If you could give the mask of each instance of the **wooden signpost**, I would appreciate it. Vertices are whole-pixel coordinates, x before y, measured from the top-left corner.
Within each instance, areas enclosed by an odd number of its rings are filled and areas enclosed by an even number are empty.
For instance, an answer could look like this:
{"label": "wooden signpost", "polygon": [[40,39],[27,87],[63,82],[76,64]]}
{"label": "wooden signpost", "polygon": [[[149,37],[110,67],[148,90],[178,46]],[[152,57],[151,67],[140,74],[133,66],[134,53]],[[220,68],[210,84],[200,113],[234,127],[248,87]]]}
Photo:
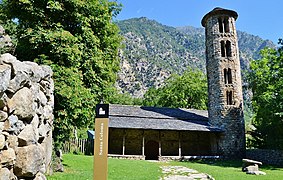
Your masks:
{"label": "wooden signpost", "polygon": [[97,104],[96,107],[95,129],[95,133],[94,152],[94,180],[107,180],[108,168],[107,169],[108,165],[107,159],[108,155],[108,133],[109,113],[109,104]]}

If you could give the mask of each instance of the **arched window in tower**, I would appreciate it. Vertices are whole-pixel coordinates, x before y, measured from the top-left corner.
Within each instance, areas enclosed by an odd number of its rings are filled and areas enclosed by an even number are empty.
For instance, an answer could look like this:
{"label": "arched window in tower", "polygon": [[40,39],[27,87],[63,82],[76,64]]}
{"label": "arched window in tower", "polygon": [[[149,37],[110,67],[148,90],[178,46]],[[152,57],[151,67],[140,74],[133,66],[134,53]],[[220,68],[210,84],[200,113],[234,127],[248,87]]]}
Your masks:
{"label": "arched window in tower", "polygon": [[224,83],[227,84],[232,84],[232,70],[230,68],[226,69],[225,67],[224,72]]}
{"label": "arched window in tower", "polygon": [[224,27],[224,29],[225,33],[229,33],[230,31],[228,18],[224,18],[224,23],[223,21]]}
{"label": "arched window in tower", "polygon": [[226,91],[226,101],[227,105],[233,105],[233,92],[231,91]]}
{"label": "arched window in tower", "polygon": [[232,72],[230,68],[228,68],[227,76],[228,82],[228,84],[232,84]]}
{"label": "arched window in tower", "polygon": [[226,53],[226,57],[232,57],[231,44],[231,42],[227,40],[225,46]]}
{"label": "arched window in tower", "polygon": [[221,57],[225,57],[226,53],[225,52],[226,47],[225,49],[225,42],[223,41],[219,42],[221,43]]}
{"label": "arched window in tower", "polygon": [[219,30],[220,33],[223,33],[223,23],[222,18],[218,18]]}
{"label": "arched window in tower", "polygon": [[225,67],[224,72],[224,83],[227,84],[228,83],[227,76],[227,69]]}

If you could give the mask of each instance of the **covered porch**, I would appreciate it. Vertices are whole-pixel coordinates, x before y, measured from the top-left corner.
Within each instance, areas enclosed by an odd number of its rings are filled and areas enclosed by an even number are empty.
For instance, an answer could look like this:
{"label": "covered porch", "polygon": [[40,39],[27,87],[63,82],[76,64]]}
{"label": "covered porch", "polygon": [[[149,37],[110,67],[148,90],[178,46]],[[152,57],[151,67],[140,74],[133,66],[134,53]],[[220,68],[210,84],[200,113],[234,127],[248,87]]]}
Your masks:
{"label": "covered porch", "polygon": [[217,139],[218,133],[202,132],[179,131],[157,130],[129,129],[117,129],[111,128],[109,132],[109,157],[131,159],[156,160],[178,160],[212,158],[217,158],[221,157],[217,153]]}
{"label": "covered porch", "polygon": [[177,159],[202,158],[219,158],[217,142],[223,132],[223,131],[217,127],[213,127],[208,124],[207,111],[170,108],[144,107],[136,106],[110,105],[109,141],[108,155],[111,157],[133,159],[150,159],[154,160]]}

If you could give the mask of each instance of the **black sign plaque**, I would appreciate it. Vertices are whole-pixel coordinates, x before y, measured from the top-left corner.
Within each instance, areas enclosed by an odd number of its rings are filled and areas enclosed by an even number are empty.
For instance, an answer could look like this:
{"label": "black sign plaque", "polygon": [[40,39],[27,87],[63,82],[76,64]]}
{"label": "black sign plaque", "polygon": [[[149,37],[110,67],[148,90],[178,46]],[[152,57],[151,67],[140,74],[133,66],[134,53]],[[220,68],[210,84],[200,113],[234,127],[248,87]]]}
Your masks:
{"label": "black sign plaque", "polygon": [[96,111],[95,109],[96,114],[96,118],[109,118],[109,104],[97,104],[96,107]]}

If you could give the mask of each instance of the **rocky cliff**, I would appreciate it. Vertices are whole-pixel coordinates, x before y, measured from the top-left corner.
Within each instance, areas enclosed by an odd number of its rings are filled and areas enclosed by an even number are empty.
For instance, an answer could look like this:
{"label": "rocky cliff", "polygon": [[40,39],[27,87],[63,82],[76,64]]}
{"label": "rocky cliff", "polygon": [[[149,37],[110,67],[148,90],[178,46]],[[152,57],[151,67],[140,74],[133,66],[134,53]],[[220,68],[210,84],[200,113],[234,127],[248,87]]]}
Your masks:
{"label": "rocky cliff", "polygon": [[[121,63],[121,70],[118,75],[117,86],[121,92],[127,92],[136,97],[141,97],[151,86],[158,87],[173,73],[182,74],[187,67],[198,68],[205,72],[205,37],[203,28],[197,28],[189,26],[176,28],[163,25],[155,21],[144,18],[136,18],[117,22],[117,24],[120,28],[120,32],[124,39],[123,43],[125,47],[120,51]],[[264,40],[259,37],[244,32],[238,31],[238,36],[240,53],[241,67],[244,70],[249,69],[249,60],[259,58],[259,51],[265,47],[276,47],[270,40]]]}

